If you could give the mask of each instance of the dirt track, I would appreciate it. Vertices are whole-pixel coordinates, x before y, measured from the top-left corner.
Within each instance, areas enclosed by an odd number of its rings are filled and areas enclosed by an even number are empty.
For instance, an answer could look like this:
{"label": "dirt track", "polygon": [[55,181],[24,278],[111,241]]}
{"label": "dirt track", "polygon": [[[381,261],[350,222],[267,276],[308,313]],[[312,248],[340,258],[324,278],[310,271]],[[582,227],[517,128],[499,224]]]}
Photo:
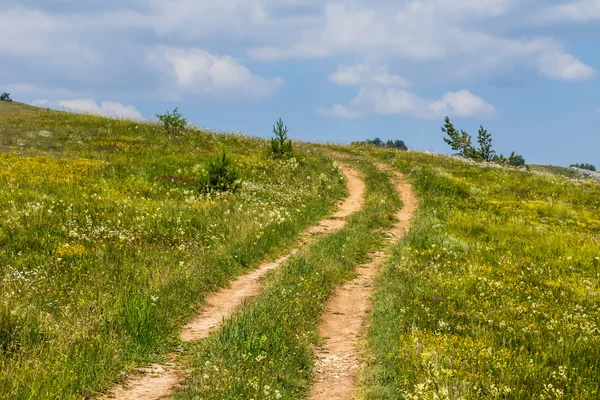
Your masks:
{"label": "dirt track", "polygon": [[[323,321],[320,327],[320,335],[326,339],[325,345],[316,351],[317,363],[315,368],[314,383],[309,395],[310,400],[328,400],[332,399],[341,400],[352,398],[361,361],[359,341],[364,329],[368,314],[372,306],[370,298],[373,290],[372,284],[374,277],[387,257],[384,253],[375,253],[372,262],[358,268],[358,277],[346,285],[338,289],[328,303],[327,310],[323,317]],[[394,171],[397,191],[404,205],[397,214],[398,222],[387,232],[390,237],[390,241],[399,239],[406,233],[417,208],[418,202],[410,184],[406,183],[402,174]],[[381,164],[379,168],[390,171],[389,167]]]}
{"label": "dirt track", "polygon": [[[291,256],[297,253],[300,247],[311,241],[318,234],[336,231],[342,228],[346,223],[346,218],[362,208],[365,189],[365,184],[356,171],[345,164],[340,164],[346,179],[349,197],[339,204],[336,213],[329,219],[324,220],[301,235],[296,248],[273,262],[265,263],[255,270],[233,281],[230,286],[208,296],[202,312],[183,328],[181,335],[181,340],[187,342],[195,342],[208,336],[213,330],[218,328],[245,300],[259,293],[261,286],[260,280],[270,271],[281,265]],[[176,356],[172,356],[171,361],[164,365],[155,364],[146,369],[141,369],[139,374],[133,376],[124,384],[114,388],[104,399],[133,400],[157,400],[169,396],[176,387],[182,383],[185,378],[184,374],[178,369]]]}

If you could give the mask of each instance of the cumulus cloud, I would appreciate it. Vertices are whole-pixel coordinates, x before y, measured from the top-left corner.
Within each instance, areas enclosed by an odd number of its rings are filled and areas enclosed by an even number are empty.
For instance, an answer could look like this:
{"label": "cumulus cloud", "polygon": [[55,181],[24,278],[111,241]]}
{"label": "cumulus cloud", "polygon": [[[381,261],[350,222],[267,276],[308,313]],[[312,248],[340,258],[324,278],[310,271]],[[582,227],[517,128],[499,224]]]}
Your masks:
{"label": "cumulus cloud", "polygon": [[[38,87],[47,84],[69,91],[72,95],[38,93],[31,96],[54,98],[118,97],[169,98],[183,100],[189,97],[267,98],[279,90],[285,82],[277,77],[262,76],[242,58],[247,57],[267,62],[295,59],[333,58],[335,63],[353,60],[356,64],[342,67],[329,78],[337,85],[408,87],[407,78],[416,85],[421,81],[444,83],[457,80],[485,78],[527,67],[550,79],[580,80],[593,78],[596,74],[592,67],[569,53],[559,39],[535,33],[534,25],[524,37],[515,17],[523,12],[545,14],[547,19],[590,20],[600,18],[600,0],[578,0],[544,9],[541,1],[527,2],[515,0],[411,0],[404,1],[330,0],[258,0],[243,2],[236,0],[211,1],[207,0],[122,0],[91,4],[75,0],[60,0],[60,7],[55,2],[6,0],[0,7],[0,56],[3,60],[0,78],[2,82],[23,82]],[[390,71],[403,71],[400,77],[377,65],[387,65]]]}
{"label": "cumulus cloud", "polygon": [[446,116],[463,117],[478,117],[489,118],[496,117],[498,114],[494,107],[481,98],[465,90],[445,93],[439,100],[432,100],[424,98],[405,90],[392,88],[374,88],[362,87],[357,96],[349,102],[348,106],[336,105],[331,108],[319,108],[318,113],[324,116],[342,118],[376,115],[398,115],[426,119],[434,119]]}
{"label": "cumulus cloud", "polygon": [[254,74],[246,67],[230,56],[215,55],[201,49],[185,49],[160,46],[151,51],[148,56],[150,61],[161,69],[167,75],[166,89],[178,93],[202,95],[213,95],[227,97],[245,97],[260,98],[272,96],[284,83],[281,78],[264,78]]}
{"label": "cumulus cloud", "polygon": [[[519,66],[524,66],[541,72],[548,77],[560,79],[565,74],[560,71],[551,71],[552,66],[541,60],[549,53],[558,53],[569,56],[586,67],[591,68],[564,51],[560,42],[550,37],[538,36],[520,38],[503,36],[486,32],[484,24],[491,19],[501,17],[517,9],[519,2],[508,0],[460,1],[438,0],[404,2],[403,4],[393,3],[340,2],[330,3],[324,6],[322,19],[308,23],[291,37],[284,43],[258,46],[247,50],[250,56],[266,61],[292,59],[319,58],[348,55],[361,56],[367,59],[386,60],[407,65],[408,61],[414,69],[427,65],[436,77],[444,76],[448,79],[460,79],[487,76]],[[339,80],[358,81],[359,71],[341,71]]]}
{"label": "cumulus cloud", "polygon": [[597,71],[583,63],[571,55],[558,52],[547,52],[541,56],[538,63],[539,71],[550,78],[564,80],[587,80],[595,77]]}
{"label": "cumulus cloud", "polygon": [[98,115],[113,118],[121,118],[135,120],[139,120],[143,119],[142,114],[132,105],[124,105],[120,103],[112,101],[102,101],[99,106],[94,99],[77,99],[50,101],[46,99],[39,99],[32,102],[32,104],[38,106],[56,108],[68,111],[84,113]]}
{"label": "cumulus cloud", "polygon": [[361,117],[360,113],[356,111],[353,111],[344,106],[339,104],[336,104],[329,108],[322,107],[317,109],[317,113],[322,116],[326,117],[330,117],[342,119],[356,119]]}
{"label": "cumulus cloud", "polygon": [[339,66],[337,71],[330,76],[330,80],[334,83],[339,85],[356,86],[367,85],[390,86],[395,86],[406,87],[411,84],[405,79],[396,75],[390,74],[385,66],[372,66],[361,64],[356,64],[352,66]]}
{"label": "cumulus cloud", "polygon": [[557,21],[572,21],[581,22],[596,21],[600,20],[600,0],[578,0],[580,1],[575,1],[547,7],[541,11],[538,17],[542,21],[548,22]]}

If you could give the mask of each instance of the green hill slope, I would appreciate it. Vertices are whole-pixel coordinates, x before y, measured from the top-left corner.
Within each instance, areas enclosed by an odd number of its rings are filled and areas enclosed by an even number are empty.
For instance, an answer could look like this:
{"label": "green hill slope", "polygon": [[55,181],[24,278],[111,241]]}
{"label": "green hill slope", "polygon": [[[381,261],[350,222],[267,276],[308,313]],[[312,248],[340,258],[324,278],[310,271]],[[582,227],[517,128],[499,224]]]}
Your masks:
{"label": "green hill slope", "polygon": [[591,180],[571,180],[560,171],[558,175],[529,173],[512,169],[481,167],[445,158],[413,153],[370,152],[375,156],[382,158],[407,174],[422,198],[422,204],[413,229],[396,250],[378,281],[369,340],[369,364],[363,371],[361,398],[374,399],[559,399],[591,399],[600,397],[600,184]]}
{"label": "green hill slope", "polygon": [[[297,145],[294,159],[279,162],[267,159],[264,142],[254,138],[191,130],[171,138],[156,125],[57,112],[14,103],[0,103],[0,295],[0,398],[82,398],[110,387],[120,374],[134,365],[165,357],[177,342],[178,329],[202,301],[203,297],[268,256],[289,245],[300,230],[321,218],[345,191],[339,169],[310,145]],[[207,158],[223,148],[231,154],[245,184],[235,193],[202,195],[196,179]]]}

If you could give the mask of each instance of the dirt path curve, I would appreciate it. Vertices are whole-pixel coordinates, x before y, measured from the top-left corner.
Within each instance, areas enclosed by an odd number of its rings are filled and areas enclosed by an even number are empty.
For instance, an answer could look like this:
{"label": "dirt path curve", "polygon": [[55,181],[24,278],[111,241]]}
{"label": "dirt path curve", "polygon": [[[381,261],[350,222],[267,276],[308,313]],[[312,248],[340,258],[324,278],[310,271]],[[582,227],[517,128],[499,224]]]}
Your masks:
{"label": "dirt path curve", "polygon": [[[314,377],[314,383],[309,394],[309,400],[327,400],[334,399],[338,400],[351,399],[355,388],[360,362],[360,337],[364,330],[368,314],[372,306],[370,298],[373,290],[372,285],[374,277],[387,257],[385,253],[376,253],[372,261],[366,265],[360,267],[357,278],[337,290],[328,303],[327,310],[320,328],[320,335],[326,339],[325,345],[316,351],[317,360]],[[391,242],[400,238],[407,232],[418,205],[418,201],[410,184],[406,183],[403,176],[398,172],[394,172],[397,191],[403,203],[403,208],[397,214],[398,221],[391,230],[387,231]],[[391,171],[390,167],[386,165],[379,165],[380,169]]]}
{"label": "dirt path curve", "polygon": [[[233,281],[230,286],[222,289],[208,296],[203,311],[181,330],[181,340],[185,342],[195,342],[207,337],[213,330],[218,328],[246,299],[256,295],[260,291],[261,285],[260,279],[270,271],[278,267],[299,251],[300,247],[311,241],[319,234],[340,230],[346,223],[346,218],[363,207],[365,184],[360,177],[357,171],[345,164],[339,163],[346,179],[349,196],[339,204],[337,210],[329,219],[323,220],[317,225],[311,227],[301,234],[297,247],[275,261],[263,264],[257,269]],[[155,364],[148,368],[139,370],[140,374],[134,376],[122,386],[115,387],[111,392],[101,399],[134,400],[158,400],[170,395],[174,389],[183,382],[185,375],[177,368],[176,355],[172,355],[170,362],[164,365]]]}

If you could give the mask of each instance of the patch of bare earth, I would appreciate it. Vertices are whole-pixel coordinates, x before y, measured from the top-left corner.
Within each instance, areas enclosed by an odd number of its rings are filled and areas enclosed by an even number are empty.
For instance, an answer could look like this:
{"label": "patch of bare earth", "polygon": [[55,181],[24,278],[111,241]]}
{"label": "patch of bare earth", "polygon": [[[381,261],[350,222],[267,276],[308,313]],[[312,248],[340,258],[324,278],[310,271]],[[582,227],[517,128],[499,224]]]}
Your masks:
{"label": "patch of bare earth", "polygon": [[[368,315],[372,306],[370,298],[373,290],[372,285],[374,277],[379,270],[386,258],[386,253],[379,252],[374,255],[371,262],[360,267],[357,271],[358,275],[354,280],[337,290],[328,303],[327,310],[323,317],[323,321],[320,327],[320,335],[326,339],[325,345],[316,350],[316,363],[314,377],[314,383],[309,394],[311,400],[349,399],[353,397],[360,365],[360,338],[364,330]],[[410,184],[406,183],[401,173],[394,172],[397,191],[403,203],[403,207],[397,214],[398,221],[391,230],[387,231],[391,241],[401,238],[407,232],[418,205],[418,200],[415,195]],[[391,170],[387,165],[379,165],[380,169]]]}
{"label": "patch of bare earth", "polygon": [[[342,228],[346,223],[346,218],[362,208],[365,188],[365,183],[360,177],[356,170],[344,164],[340,164],[346,180],[349,196],[339,204],[336,212],[331,217],[308,229],[300,237],[297,247],[275,261],[263,264],[257,269],[243,276],[239,277],[226,288],[221,289],[207,297],[203,311],[184,327],[181,333],[181,340],[185,342],[194,342],[205,338],[231,316],[245,300],[258,294],[261,288],[261,279],[270,271],[278,267],[299,251],[300,247],[311,241],[318,234],[336,231]],[[158,400],[169,396],[175,388],[183,383],[185,376],[176,363],[176,356],[172,356],[170,362],[163,365],[156,364],[146,369],[141,369],[124,384],[115,388],[102,399],[135,400],[139,399],[150,400]]]}

